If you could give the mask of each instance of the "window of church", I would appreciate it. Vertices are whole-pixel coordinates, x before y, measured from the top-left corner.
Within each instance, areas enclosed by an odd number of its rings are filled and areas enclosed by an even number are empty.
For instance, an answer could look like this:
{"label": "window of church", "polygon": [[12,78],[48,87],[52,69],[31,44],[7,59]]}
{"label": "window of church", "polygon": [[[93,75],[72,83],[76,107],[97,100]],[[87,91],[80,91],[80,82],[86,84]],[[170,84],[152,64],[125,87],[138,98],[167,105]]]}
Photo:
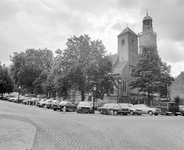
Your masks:
{"label": "window of church", "polygon": [[125,39],[123,39],[125,38],[121,39],[121,45],[124,45],[125,43]]}

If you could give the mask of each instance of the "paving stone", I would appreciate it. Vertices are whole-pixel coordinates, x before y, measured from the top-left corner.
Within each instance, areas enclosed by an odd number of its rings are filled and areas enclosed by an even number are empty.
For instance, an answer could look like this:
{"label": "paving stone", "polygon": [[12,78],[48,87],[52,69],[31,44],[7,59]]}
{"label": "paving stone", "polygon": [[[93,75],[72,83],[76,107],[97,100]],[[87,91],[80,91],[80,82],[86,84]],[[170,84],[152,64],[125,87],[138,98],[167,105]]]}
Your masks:
{"label": "paving stone", "polygon": [[130,150],[182,150],[184,146],[183,136],[184,128],[184,116],[151,116],[147,115],[137,116],[109,116],[97,114],[82,114],[70,113],[68,112],[64,114],[50,110],[38,109],[40,108],[22,105],[18,105],[11,103],[5,104],[14,107],[13,112],[9,111],[3,110],[3,105],[0,104],[0,108],[2,107],[3,112],[0,112],[0,118],[6,118],[25,121],[31,124],[37,128],[37,133],[34,142],[33,150],[119,150],[121,149]]}

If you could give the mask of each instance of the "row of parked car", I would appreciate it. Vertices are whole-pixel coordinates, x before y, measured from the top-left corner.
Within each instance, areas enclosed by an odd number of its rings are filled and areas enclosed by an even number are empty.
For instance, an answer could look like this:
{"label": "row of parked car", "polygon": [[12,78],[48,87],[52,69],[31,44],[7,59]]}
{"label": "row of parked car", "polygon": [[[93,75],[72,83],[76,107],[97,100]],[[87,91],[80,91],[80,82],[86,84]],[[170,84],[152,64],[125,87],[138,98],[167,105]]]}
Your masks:
{"label": "row of parked car", "polygon": [[52,109],[55,111],[63,111],[64,106],[65,107],[65,111],[81,113],[94,113],[94,110],[98,110],[100,114],[109,115],[129,115],[127,114],[134,115],[139,115],[143,114],[156,115],[162,114],[163,115],[176,115],[174,116],[180,115],[184,116],[184,105],[179,105],[173,102],[161,102],[155,107],[150,107],[144,104],[138,104],[134,105],[129,103],[95,103],[94,109],[92,103],[93,102],[86,101],[82,101],[78,103],[73,103],[69,101],[60,101],[52,99],[48,99],[47,100],[46,95],[37,95],[37,97],[33,94],[28,94],[24,96],[21,96],[17,97],[10,95],[9,95],[3,98],[6,99],[12,102],[21,103],[27,105],[35,105],[39,107],[50,109]]}

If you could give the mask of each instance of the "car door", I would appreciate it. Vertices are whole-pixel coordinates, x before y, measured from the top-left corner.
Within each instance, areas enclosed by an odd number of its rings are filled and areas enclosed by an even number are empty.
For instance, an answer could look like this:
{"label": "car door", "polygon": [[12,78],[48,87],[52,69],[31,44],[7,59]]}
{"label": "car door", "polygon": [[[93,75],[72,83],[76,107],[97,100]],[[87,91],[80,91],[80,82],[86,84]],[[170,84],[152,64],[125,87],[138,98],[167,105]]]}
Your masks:
{"label": "car door", "polygon": [[140,105],[140,107],[142,111],[144,114],[148,112],[148,108],[144,105]]}

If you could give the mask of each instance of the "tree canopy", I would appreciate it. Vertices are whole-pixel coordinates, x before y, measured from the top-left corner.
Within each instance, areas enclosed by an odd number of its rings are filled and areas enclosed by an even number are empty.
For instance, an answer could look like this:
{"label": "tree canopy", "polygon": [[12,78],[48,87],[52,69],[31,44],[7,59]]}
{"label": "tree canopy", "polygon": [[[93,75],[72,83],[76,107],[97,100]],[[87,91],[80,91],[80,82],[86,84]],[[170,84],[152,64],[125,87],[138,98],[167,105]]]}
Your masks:
{"label": "tree canopy", "polygon": [[91,38],[87,35],[82,35],[79,37],[74,36],[70,38],[69,38],[66,44],[67,48],[63,51],[59,50],[56,51],[57,55],[54,62],[54,66],[55,82],[58,90],[59,89],[63,89],[63,92],[67,92],[68,89],[73,89],[77,90],[81,92],[81,99],[84,100],[84,94],[87,92],[91,92],[94,85],[98,86],[97,95],[101,98],[103,98],[104,93],[107,93],[112,92],[113,88],[112,82],[105,82],[109,80],[107,74],[112,72],[112,65],[106,54],[105,47],[102,42],[103,41],[97,40],[91,40]]}
{"label": "tree canopy", "polygon": [[49,93],[53,94],[66,97],[70,90],[77,90],[81,92],[81,100],[84,100],[86,93],[91,93],[94,85],[97,87],[96,96],[102,98],[103,98],[104,94],[108,94],[113,92],[113,83],[112,79],[107,74],[112,72],[112,65],[108,55],[106,54],[105,47],[101,40],[93,40],[87,35],[82,35],[78,37],[74,36],[68,39],[66,43],[66,49],[62,50],[59,49],[55,51],[56,54],[54,58],[52,51],[45,49],[41,50],[29,49],[24,52],[16,53],[11,58],[12,63],[11,70],[13,78],[15,81],[16,85],[26,89],[30,92],[42,94],[43,93]]}
{"label": "tree canopy", "polygon": [[138,88],[140,92],[142,92],[147,93],[148,99],[148,105],[150,105],[150,98],[151,94],[158,93],[161,95],[167,95],[167,85],[168,87],[171,83],[173,79],[170,75],[170,66],[167,66],[167,64],[161,61],[161,59],[158,54],[155,48],[150,48],[143,48],[143,53],[141,54],[137,64],[132,70],[132,80],[130,83],[131,88]]}
{"label": "tree canopy", "polygon": [[10,75],[8,71],[8,68],[4,66],[3,65],[2,67],[0,63],[0,91],[1,94],[13,92],[14,88],[14,82]]}
{"label": "tree canopy", "polygon": [[41,50],[41,49],[36,50],[34,49],[28,49],[24,52],[20,52],[20,53],[15,52],[14,55],[15,56],[10,56],[11,62],[12,60],[11,72],[15,81],[16,85],[21,86],[21,87],[26,89],[30,92],[32,93],[33,91],[37,93],[42,91],[41,84],[45,78],[41,78],[40,75],[42,75],[42,72],[50,70],[53,59],[53,54],[51,50],[45,49]]}

